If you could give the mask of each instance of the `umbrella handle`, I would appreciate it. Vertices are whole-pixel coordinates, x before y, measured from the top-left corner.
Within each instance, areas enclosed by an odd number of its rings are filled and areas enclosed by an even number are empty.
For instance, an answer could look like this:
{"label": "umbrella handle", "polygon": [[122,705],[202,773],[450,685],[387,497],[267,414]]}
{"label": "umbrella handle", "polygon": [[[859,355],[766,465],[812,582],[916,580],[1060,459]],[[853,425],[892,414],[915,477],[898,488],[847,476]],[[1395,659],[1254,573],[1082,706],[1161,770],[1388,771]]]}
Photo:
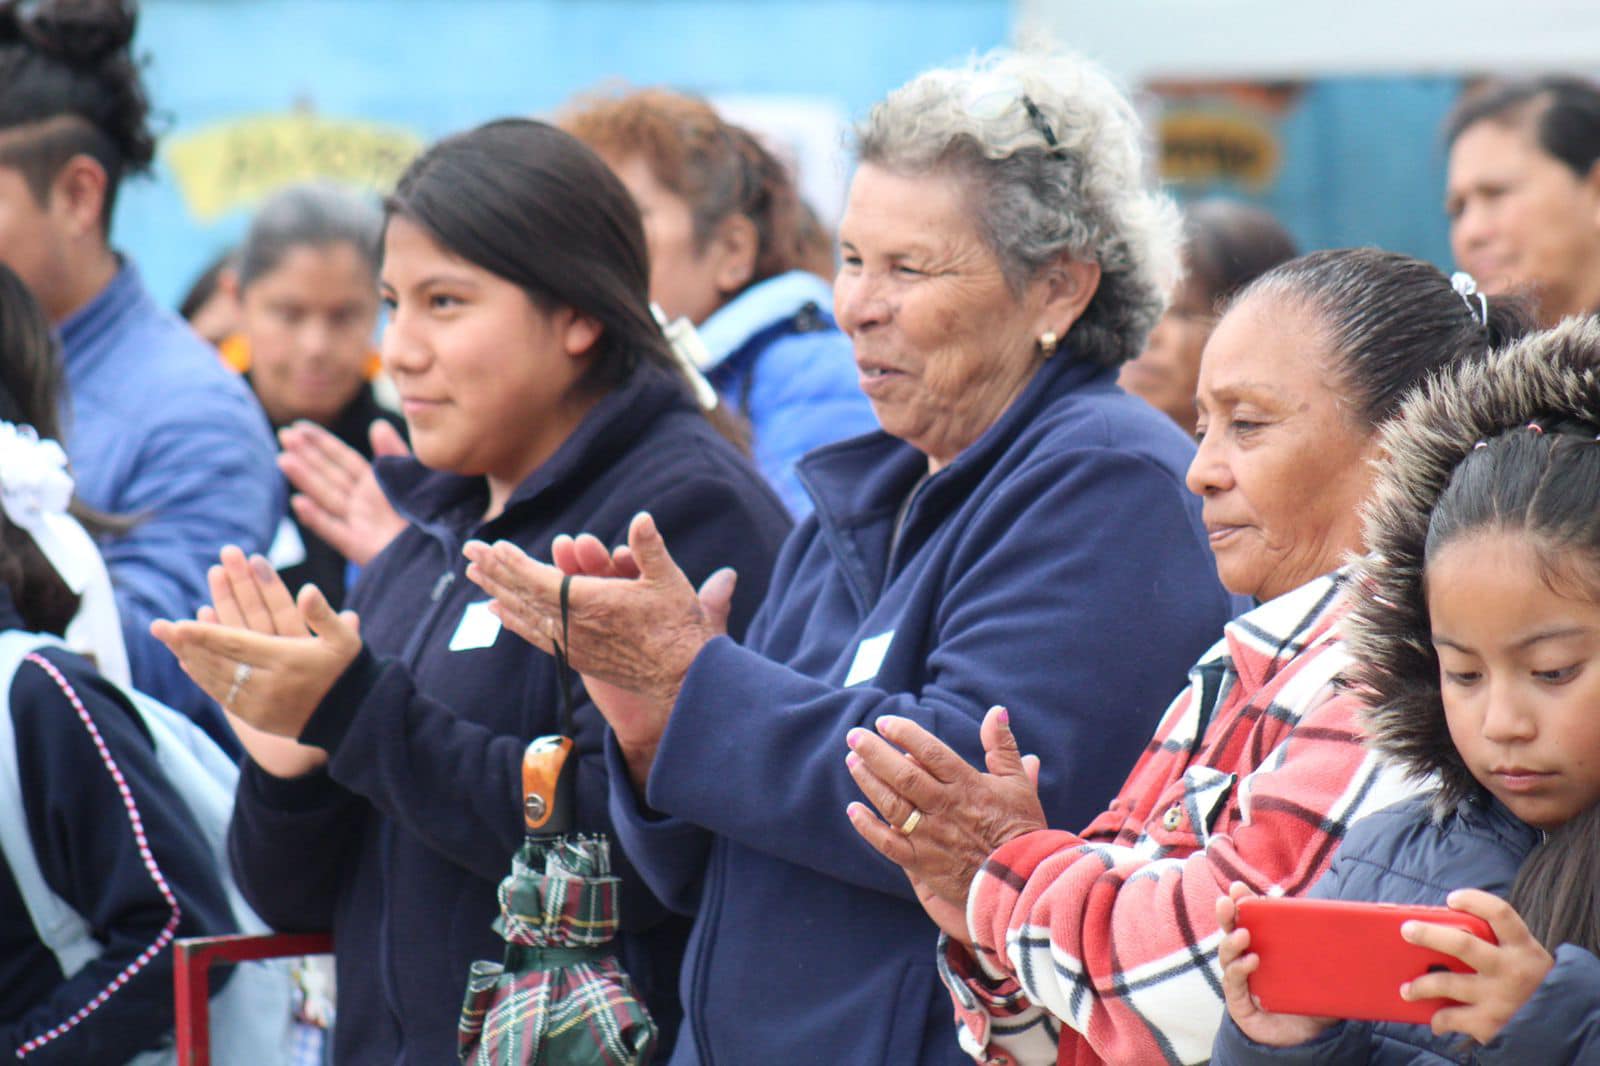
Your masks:
{"label": "umbrella handle", "polygon": [[574,776],[569,759],[573,749],[573,740],[566,736],[543,736],[532,741],[525,751],[522,767],[525,824],[528,832],[548,835],[570,832],[574,820],[573,783]]}

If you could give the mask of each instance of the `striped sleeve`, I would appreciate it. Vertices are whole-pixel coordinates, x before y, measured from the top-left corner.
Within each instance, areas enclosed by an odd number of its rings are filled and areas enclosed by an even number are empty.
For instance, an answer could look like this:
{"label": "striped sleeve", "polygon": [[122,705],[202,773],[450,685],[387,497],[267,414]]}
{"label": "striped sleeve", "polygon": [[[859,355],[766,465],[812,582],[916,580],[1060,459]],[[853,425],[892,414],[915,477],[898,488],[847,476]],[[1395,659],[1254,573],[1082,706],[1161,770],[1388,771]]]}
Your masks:
{"label": "striped sleeve", "polygon": [[[1215,958],[1219,933],[1214,916],[1215,901],[1235,879],[1262,893],[1299,894],[1316,881],[1351,822],[1416,790],[1366,752],[1358,725],[1358,701],[1307,675],[1321,687],[1320,699],[1307,699],[1290,684],[1277,694],[1280,700],[1312,706],[1270,751],[1242,776],[1205,764],[1188,768],[1171,807],[1161,803],[1136,844],[1100,843],[1046,830],[1014,841],[994,853],[973,885],[968,914],[982,973],[962,983],[982,1005],[978,990],[986,986],[994,1008],[960,1012],[968,1049],[994,1058],[1014,1044],[1012,1061],[1042,1061],[1036,1048],[1044,1011],[1063,1025],[1061,1062],[1205,1062],[1224,1010]],[[1275,703],[1264,708],[1267,715],[1285,710]]]}

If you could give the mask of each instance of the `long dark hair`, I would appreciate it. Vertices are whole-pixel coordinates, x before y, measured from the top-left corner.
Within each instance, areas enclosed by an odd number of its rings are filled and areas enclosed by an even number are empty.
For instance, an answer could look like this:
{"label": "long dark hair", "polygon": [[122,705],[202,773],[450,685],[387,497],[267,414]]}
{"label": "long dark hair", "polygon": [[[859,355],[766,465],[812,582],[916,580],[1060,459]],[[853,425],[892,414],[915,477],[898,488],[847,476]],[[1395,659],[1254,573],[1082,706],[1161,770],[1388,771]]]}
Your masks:
{"label": "long dark hair", "polygon": [[[1521,532],[1535,549],[1545,579],[1553,588],[1580,589],[1600,601],[1600,442],[1600,426],[1571,420],[1553,420],[1535,430],[1521,427],[1507,431],[1469,452],[1454,470],[1430,517],[1424,551],[1425,566],[1445,545],[1487,529]],[[1574,943],[1590,951],[1600,951],[1600,808],[1591,808],[1554,830],[1524,861],[1510,899],[1536,937],[1552,950],[1561,943]]]}
{"label": "long dark hair", "polygon": [[46,201],[51,183],[64,164],[74,156],[86,155],[98,161],[108,178],[101,216],[102,232],[108,232],[117,191],[123,175],[147,171],[155,155],[155,138],[149,127],[149,105],[130,46],[138,18],[135,0],[44,0],[34,3],[7,0],[0,4],[0,131],[17,134],[0,152],[0,163],[18,169],[38,202]]}
{"label": "long dark hair", "polygon": [[[61,440],[60,407],[65,382],[58,345],[42,308],[14,272],[0,263],[0,420],[33,427],[40,438]],[[11,523],[0,511],[0,581],[10,592],[14,603],[29,630],[61,634],[78,610],[79,600],[43,554],[29,533]],[[123,533],[134,524],[131,520],[102,514],[73,499],[69,510],[92,534],[113,535]]]}
{"label": "long dark hair", "polygon": [[[648,256],[639,212],[631,196],[605,163],[577,139],[546,122],[506,118],[439,141],[410,165],[386,204],[387,215],[412,221],[453,253],[519,286],[539,308],[568,307],[599,322],[602,330],[579,388],[595,393],[610,392],[629,380],[640,365],[652,365],[688,384],[649,308]],[[739,440],[731,424],[717,425],[728,437]]]}

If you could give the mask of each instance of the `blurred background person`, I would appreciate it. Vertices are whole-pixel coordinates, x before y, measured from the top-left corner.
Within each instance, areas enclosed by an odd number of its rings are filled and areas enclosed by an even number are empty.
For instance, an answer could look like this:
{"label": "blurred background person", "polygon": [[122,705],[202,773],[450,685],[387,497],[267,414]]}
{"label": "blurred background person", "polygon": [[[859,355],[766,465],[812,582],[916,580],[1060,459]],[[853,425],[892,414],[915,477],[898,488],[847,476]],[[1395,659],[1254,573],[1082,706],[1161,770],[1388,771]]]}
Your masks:
{"label": "blurred background person", "polygon": [[179,303],[178,312],[202,338],[218,348],[237,331],[239,314],[234,288],[223,284],[224,277],[232,273],[234,250],[230,248],[220,254],[196,276]]}
{"label": "blurred background person", "polygon": [[20,276],[60,331],[68,386],[65,443],[83,500],[101,511],[140,518],[134,529],[104,545],[136,686],[197,719],[227,746],[238,749],[217,711],[147,631],[153,618],[189,616],[206,598],[205,570],[224,543],[264,551],[276,527],[284,496],[266,423],[244,385],[219,364],[214,351],[147,293],[135,266],[107,243],[120,180],[150,167],[156,146],[148,124],[148,103],[129,47],[137,14],[132,0],[48,0],[0,7],[0,257]]}
{"label": "blurred background person", "polygon": [[1600,311],[1600,107],[1600,89],[1590,82],[1572,77],[1548,77],[1486,87],[1467,94],[1445,124],[1449,158],[1446,200],[1451,246],[1456,261],[1490,295],[1516,291],[1534,300],[1538,323],[1545,328],[1569,316]]}
{"label": "blurred background person", "polygon": [[[1053,754],[1040,772],[1043,803],[1056,819],[1086,819],[1101,808],[1145,744],[1166,700],[1230,614],[1183,471],[1194,447],[1165,417],[1115,386],[1117,367],[1142,349],[1178,263],[1178,212],[1143,183],[1136,114],[1102,72],[1070,56],[1002,52],[920,75],[876,106],[858,130],[859,158],[842,224],[835,311],[854,348],[881,431],[807,455],[800,466],[820,505],[786,543],[762,611],[743,645],[725,635],[711,594],[696,591],[672,563],[673,538],[642,515],[631,525],[627,565],[590,537],[557,563],[572,569],[569,655],[614,730],[608,748],[612,812],[621,840],[664,901],[696,918],[682,980],[687,1022],[673,1063],[955,1063],[962,1060],[916,888],[858,839],[843,811],[858,794],[841,747],[851,730],[892,715],[944,735],[964,758],[981,758],[980,719],[997,700],[1027,709],[1024,744]],[[507,545],[469,544],[470,578],[488,590],[508,627],[545,650],[562,617],[561,574]],[[896,834],[921,833],[908,815]]]}
{"label": "blurred background person", "polygon": [[[218,285],[238,308],[238,329],[220,347],[225,361],[244,375],[275,430],[303,420],[322,426],[341,443],[370,461],[376,448],[386,455],[404,452],[401,418],[379,404],[372,384],[381,368],[372,340],[379,310],[378,277],[382,214],[374,203],[339,186],[324,183],[294,186],[278,192],[262,205]],[[267,556],[293,592],[308,582],[318,585],[336,610],[342,605],[348,565],[343,555],[291,512],[285,512]]]}
{"label": "blurred background person", "polygon": [[605,158],[641,207],[651,256],[651,298],[671,318],[685,318],[695,325],[708,355],[701,368],[726,403],[750,422],[755,461],[796,518],[810,512],[812,503],[794,470],[797,460],[815,447],[876,429],[870,405],[861,390],[849,342],[833,321],[831,290],[818,276],[817,234],[783,165],[750,133],[723,120],[706,101],[660,89],[642,89],[617,97],[583,96],[560,116],[560,124]]}
{"label": "blurred background person", "polygon": [[1202,351],[1222,307],[1233,295],[1263,272],[1297,255],[1293,238],[1267,210],[1240,202],[1218,198],[1198,201],[1184,207],[1183,275],[1141,355],[1123,366],[1118,384],[1171,417],[1186,433],[1193,435],[1196,421],[1195,390]]}

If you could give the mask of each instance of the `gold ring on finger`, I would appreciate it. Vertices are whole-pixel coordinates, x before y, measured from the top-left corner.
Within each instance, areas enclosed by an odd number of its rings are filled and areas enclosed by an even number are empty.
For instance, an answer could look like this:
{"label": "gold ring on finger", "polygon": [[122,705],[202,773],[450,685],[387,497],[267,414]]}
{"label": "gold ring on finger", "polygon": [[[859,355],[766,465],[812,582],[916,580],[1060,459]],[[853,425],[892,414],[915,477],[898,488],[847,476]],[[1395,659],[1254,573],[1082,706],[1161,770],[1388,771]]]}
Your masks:
{"label": "gold ring on finger", "polygon": [[899,832],[905,836],[910,836],[919,825],[923,815],[920,809],[913,808],[911,813],[899,827]]}

